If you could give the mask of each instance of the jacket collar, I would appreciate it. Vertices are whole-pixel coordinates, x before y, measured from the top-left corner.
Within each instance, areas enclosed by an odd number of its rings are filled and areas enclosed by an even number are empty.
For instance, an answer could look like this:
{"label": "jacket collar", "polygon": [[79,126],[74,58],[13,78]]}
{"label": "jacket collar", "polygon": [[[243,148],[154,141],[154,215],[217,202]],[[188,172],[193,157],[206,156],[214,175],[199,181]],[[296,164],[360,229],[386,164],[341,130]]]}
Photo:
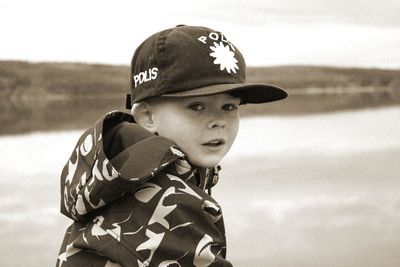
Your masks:
{"label": "jacket collar", "polygon": [[175,163],[171,169],[172,173],[173,174],[205,191],[205,190],[209,190],[209,194],[212,187],[217,184],[219,178],[219,174],[220,166],[218,166],[211,168],[204,168],[195,166],[191,164],[184,158],[179,158]]}

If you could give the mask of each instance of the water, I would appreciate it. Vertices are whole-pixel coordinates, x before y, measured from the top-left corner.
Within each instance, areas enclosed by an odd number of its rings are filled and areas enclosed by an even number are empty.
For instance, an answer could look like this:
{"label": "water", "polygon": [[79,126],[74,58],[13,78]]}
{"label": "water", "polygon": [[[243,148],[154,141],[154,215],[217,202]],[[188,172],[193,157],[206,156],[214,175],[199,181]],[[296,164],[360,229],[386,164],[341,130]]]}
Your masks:
{"label": "water", "polygon": [[[398,248],[400,244],[400,196],[397,191],[400,186],[400,107],[292,117],[288,116],[243,119],[237,140],[231,152],[222,162],[223,168],[219,184],[213,192],[214,196],[222,205],[226,222],[228,243],[228,256],[236,266],[398,266],[400,259]],[[1,251],[0,266],[54,266],[63,233],[69,221],[58,212],[59,202],[59,175],[82,130],[45,132],[0,137],[0,225]]]}

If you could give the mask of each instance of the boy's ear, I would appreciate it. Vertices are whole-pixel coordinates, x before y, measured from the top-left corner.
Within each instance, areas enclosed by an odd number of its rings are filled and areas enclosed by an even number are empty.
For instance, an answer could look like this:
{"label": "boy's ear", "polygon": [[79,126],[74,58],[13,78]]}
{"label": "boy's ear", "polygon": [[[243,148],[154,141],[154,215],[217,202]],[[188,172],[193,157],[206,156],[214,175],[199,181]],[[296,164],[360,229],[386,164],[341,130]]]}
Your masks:
{"label": "boy's ear", "polygon": [[142,101],[142,102],[134,104],[131,109],[131,113],[137,123],[144,128],[149,131],[153,133],[156,133],[156,126],[153,120],[153,116],[150,104],[146,101]]}

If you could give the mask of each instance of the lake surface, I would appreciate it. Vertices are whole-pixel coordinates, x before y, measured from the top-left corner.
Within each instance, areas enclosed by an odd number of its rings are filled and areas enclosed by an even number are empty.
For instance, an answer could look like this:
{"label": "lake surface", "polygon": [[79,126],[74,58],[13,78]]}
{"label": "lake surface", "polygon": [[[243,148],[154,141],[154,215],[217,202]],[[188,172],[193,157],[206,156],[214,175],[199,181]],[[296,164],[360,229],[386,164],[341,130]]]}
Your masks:
{"label": "lake surface", "polygon": [[[223,207],[227,230],[228,256],[236,266],[273,266],[292,267],[329,266],[398,267],[400,262],[400,139],[400,107],[387,108],[298,116],[275,116],[243,119],[237,140],[229,155],[223,160],[221,178],[213,194]],[[0,137],[0,240],[0,266],[54,266],[58,251],[65,229],[70,222],[59,213],[59,176],[82,130],[42,132]]]}

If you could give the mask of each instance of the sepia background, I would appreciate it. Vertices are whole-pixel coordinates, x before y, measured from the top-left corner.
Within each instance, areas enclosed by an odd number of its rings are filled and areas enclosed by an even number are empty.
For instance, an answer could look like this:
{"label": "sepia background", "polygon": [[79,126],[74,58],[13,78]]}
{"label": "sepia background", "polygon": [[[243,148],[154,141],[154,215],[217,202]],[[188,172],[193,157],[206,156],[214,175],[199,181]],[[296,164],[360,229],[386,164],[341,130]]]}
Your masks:
{"label": "sepia background", "polygon": [[378,3],[370,0],[339,1],[335,0],[210,1],[90,1],[0,0],[0,233],[0,266],[54,266],[65,230],[71,221],[59,213],[60,197],[59,188],[60,173],[82,131],[107,111],[124,108],[124,97],[129,87],[129,63],[135,48],[152,33],[178,24],[201,25],[222,31],[242,52],[247,60],[249,81],[277,84],[287,89],[290,96],[287,100],[265,105],[242,106],[240,131],[231,152],[223,161],[220,181],[213,193],[223,208],[227,231],[228,257],[235,266],[317,267],[322,266],[398,267],[400,263],[400,137],[400,2],[393,0]]}

